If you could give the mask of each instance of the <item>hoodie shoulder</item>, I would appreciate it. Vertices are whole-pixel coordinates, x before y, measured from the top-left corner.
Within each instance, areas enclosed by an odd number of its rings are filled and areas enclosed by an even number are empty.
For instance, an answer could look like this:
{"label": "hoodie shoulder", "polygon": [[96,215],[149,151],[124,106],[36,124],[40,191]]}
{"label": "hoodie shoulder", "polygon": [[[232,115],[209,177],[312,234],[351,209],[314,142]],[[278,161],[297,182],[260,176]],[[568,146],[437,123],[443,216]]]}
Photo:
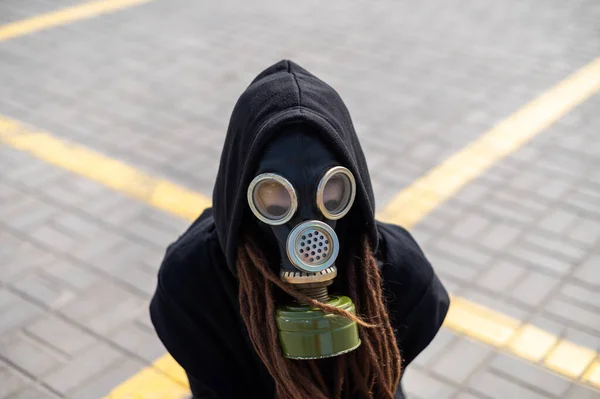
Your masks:
{"label": "hoodie shoulder", "polygon": [[198,300],[201,293],[197,288],[203,285],[205,281],[213,279],[214,270],[224,261],[223,257],[219,256],[220,250],[211,208],[202,213],[178,239],[168,246],[158,274],[158,289],[175,302],[183,303]]}
{"label": "hoodie shoulder", "polygon": [[245,376],[239,379],[239,385],[231,384],[230,375],[244,375],[244,370],[256,368],[246,343],[237,308],[237,287],[235,278],[228,268],[217,238],[211,210],[207,210],[168,248],[160,268],[157,288],[149,307],[151,320],[159,338],[169,353],[185,370],[195,397],[241,397],[239,393],[245,389],[258,390],[257,384]]}

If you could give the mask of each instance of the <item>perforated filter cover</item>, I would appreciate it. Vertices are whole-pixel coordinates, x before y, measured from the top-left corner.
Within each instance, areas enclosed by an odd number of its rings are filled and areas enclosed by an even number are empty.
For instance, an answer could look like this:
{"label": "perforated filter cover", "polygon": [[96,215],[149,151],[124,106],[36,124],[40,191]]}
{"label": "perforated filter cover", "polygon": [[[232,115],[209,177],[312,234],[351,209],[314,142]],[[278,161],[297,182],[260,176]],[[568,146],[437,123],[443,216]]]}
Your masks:
{"label": "perforated filter cover", "polygon": [[327,268],[332,265],[337,257],[339,250],[339,242],[334,230],[328,225],[320,221],[307,221],[296,226],[292,231],[288,237],[286,248],[288,257],[294,266],[303,271],[316,273]]}

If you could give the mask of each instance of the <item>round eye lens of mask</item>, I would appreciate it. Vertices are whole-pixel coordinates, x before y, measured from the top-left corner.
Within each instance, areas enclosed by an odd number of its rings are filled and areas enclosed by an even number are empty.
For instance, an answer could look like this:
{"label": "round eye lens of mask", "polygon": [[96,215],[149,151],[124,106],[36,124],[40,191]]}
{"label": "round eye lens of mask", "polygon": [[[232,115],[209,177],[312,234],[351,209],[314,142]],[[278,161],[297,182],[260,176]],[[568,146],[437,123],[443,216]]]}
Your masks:
{"label": "round eye lens of mask", "polygon": [[271,225],[278,225],[286,223],[293,215],[297,208],[297,199],[295,191],[291,183],[284,178],[278,175],[270,173],[266,173],[257,176],[253,179],[248,188],[247,198],[251,209],[256,217],[260,220]]}
{"label": "round eye lens of mask", "polygon": [[333,220],[339,219],[345,215],[350,209],[354,200],[356,192],[355,181],[351,172],[346,168],[340,166],[329,169],[325,174],[318,185],[317,194],[317,206],[326,218]]}

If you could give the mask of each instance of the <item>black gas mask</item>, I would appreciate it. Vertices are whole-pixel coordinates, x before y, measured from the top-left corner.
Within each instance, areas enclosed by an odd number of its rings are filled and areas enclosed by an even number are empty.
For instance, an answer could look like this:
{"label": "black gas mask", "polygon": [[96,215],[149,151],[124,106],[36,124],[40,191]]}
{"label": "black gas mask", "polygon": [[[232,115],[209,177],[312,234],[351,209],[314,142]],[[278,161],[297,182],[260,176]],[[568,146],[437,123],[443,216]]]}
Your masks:
{"label": "black gas mask", "polygon": [[[261,227],[278,247],[280,262],[280,278],[314,299],[355,313],[355,306],[347,296],[329,296],[328,289],[338,272],[335,262],[340,250],[340,243],[335,230],[337,221],[346,215],[353,205],[356,193],[356,186],[353,174],[338,162],[333,154],[307,126],[291,125],[279,133],[265,148],[255,177],[248,186],[247,195],[248,204]],[[277,319],[282,347],[285,355],[290,358],[305,359],[329,357],[353,350],[360,345],[356,323],[344,317],[328,314],[301,304],[289,304],[278,306]]]}

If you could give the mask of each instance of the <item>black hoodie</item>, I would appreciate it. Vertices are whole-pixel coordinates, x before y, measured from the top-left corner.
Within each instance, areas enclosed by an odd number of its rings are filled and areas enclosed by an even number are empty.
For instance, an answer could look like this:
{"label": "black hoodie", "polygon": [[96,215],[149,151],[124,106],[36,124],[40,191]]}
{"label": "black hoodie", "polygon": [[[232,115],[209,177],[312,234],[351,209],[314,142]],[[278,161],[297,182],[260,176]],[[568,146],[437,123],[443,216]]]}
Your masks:
{"label": "black hoodie", "polygon": [[[361,230],[368,235],[378,251],[389,313],[398,341],[405,367],[431,342],[444,320],[449,304],[448,295],[418,245],[404,228],[375,221],[375,203],[366,162],[348,111],[334,89],[291,61],[281,61],[262,72],[243,93],[233,110],[222,154],[213,194],[213,208],[207,209],[178,240],[169,246],[159,272],[157,289],[150,306],[151,317],[158,335],[172,356],[187,372],[193,394],[199,398],[273,398],[275,384],[253,349],[239,311],[235,260],[241,224],[249,210],[246,200],[246,192],[265,144],[284,124],[300,122],[314,127],[355,177],[357,186],[356,202],[364,223]],[[403,397],[399,388],[397,398]]]}

